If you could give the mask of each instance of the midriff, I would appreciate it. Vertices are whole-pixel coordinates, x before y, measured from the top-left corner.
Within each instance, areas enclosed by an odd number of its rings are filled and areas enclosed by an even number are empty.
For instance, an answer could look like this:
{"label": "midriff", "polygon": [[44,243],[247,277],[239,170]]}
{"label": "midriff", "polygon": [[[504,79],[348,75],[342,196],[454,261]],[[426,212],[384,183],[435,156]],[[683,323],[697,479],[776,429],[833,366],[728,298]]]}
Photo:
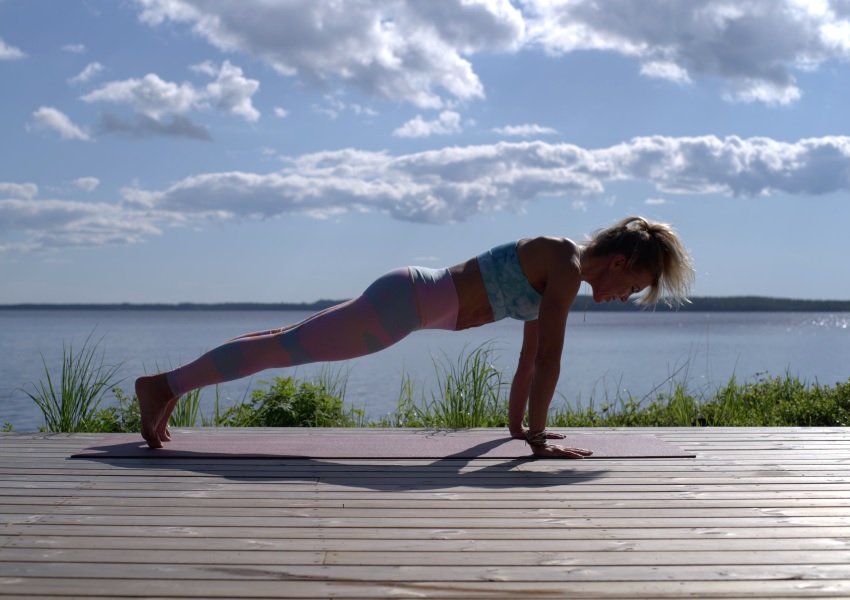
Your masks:
{"label": "midriff", "polygon": [[479,326],[493,322],[493,315],[489,299],[479,269],[477,258],[473,258],[465,262],[454,266],[449,269],[457,291],[459,307],[456,330],[461,330]]}

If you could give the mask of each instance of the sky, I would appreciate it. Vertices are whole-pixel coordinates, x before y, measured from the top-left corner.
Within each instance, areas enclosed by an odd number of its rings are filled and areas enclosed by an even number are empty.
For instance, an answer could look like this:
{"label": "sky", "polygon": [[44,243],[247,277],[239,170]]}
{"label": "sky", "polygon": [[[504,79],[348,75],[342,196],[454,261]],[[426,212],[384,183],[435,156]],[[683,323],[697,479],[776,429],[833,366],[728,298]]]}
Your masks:
{"label": "sky", "polygon": [[850,299],[847,255],[850,179],[850,0],[240,0],[0,0],[0,303],[301,302],[354,297],[384,271],[406,265],[451,266],[505,241],[546,234],[580,240],[595,230],[634,214],[673,224],[692,254],[696,270],[695,296],[749,295],[815,299]]}

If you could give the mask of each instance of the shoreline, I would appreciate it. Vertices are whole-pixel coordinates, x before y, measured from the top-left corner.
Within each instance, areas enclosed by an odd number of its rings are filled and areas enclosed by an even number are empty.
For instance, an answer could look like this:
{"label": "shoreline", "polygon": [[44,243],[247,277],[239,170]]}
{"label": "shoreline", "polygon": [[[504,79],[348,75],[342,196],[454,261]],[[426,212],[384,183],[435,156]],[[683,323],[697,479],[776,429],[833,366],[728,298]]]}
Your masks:
{"label": "shoreline", "polygon": [[[169,303],[23,303],[0,304],[0,311],[85,310],[114,311],[320,311],[346,300],[321,299],[310,303],[279,302],[275,303],[247,302],[195,303],[191,302]],[[690,303],[673,309],[662,303],[648,310],[652,311],[713,312],[850,312],[850,300],[817,300],[747,296],[731,296],[727,297],[692,297]],[[596,304],[587,295],[578,295],[570,312],[636,312],[644,310],[631,302],[625,304],[618,302]]]}

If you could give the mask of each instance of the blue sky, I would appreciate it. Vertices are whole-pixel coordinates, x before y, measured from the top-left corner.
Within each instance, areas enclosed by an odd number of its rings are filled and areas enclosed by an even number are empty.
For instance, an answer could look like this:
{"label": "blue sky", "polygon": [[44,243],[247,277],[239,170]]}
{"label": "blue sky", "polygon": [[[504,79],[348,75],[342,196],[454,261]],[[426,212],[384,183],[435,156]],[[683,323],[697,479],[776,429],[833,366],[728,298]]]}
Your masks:
{"label": "blue sky", "polygon": [[846,245],[850,180],[850,5],[849,1],[493,0],[335,0],[122,0],[0,0],[0,282],[0,302],[137,302],[306,301],[352,297],[380,273],[402,265],[449,266],[504,241],[538,235],[583,236],[632,213],[671,223],[682,235],[697,265],[695,296],[752,295],[850,300]]}

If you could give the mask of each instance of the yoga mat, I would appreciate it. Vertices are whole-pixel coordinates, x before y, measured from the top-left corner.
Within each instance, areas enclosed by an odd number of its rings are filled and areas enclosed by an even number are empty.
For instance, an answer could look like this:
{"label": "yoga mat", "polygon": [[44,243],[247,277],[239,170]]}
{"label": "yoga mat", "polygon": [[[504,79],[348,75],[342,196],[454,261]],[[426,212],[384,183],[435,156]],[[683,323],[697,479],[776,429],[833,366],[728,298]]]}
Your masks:
{"label": "yoga mat", "polygon": [[[525,441],[513,439],[502,433],[483,434],[478,433],[426,431],[389,434],[377,431],[339,434],[327,433],[310,433],[261,434],[230,433],[202,434],[174,431],[173,440],[160,449],[149,449],[138,434],[114,434],[72,456],[81,457],[189,459],[222,457],[231,458],[268,458],[449,459],[496,458],[530,458],[534,456]],[[653,436],[640,434],[569,434],[565,440],[551,440],[556,444],[593,450],[593,458],[651,458],[696,456]]]}

